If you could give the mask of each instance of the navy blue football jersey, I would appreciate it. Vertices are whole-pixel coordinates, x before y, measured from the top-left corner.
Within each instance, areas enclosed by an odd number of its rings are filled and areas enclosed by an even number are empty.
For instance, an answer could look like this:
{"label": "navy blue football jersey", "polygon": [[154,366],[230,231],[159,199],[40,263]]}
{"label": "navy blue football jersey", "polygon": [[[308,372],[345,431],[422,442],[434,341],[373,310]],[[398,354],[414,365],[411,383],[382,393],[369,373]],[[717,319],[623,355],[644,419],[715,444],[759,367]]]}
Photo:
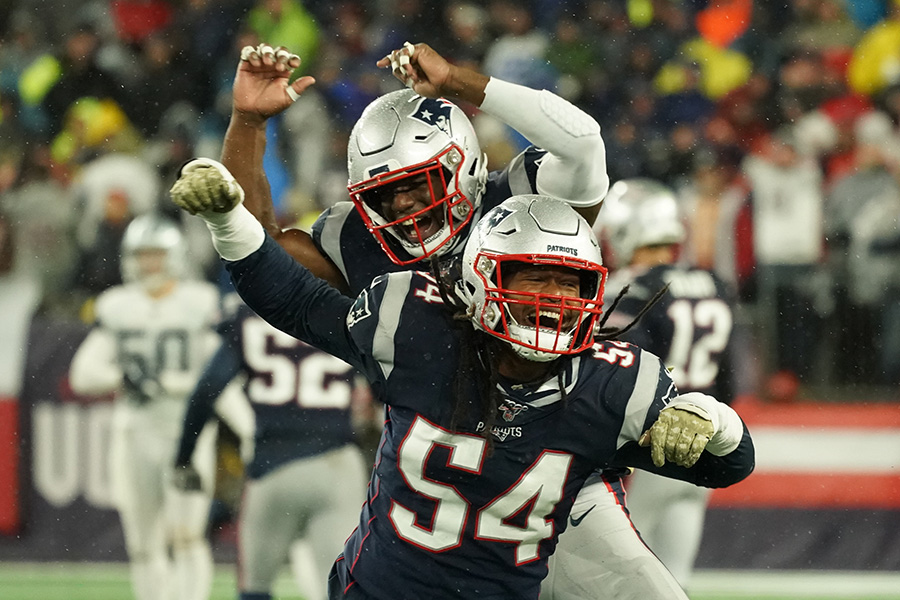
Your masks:
{"label": "navy blue football jersey", "polygon": [[[353,297],[371,283],[374,278],[385,273],[407,270],[411,267],[393,263],[367,228],[352,202],[340,202],[322,213],[312,227],[312,238],[318,249],[338,267],[348,284]],[[473,214],[467,226],[458,235],[461,240],[467,239],[470,228],[482,215],[513,195],[536,193],[536,180],[539,161],[546,154],[544,150],[531,146],[513,159],[504,170],[490,172],[480,206]],[[396,255],[406,260],[413,258],[389,235],[384,235]],[[453,252],[461,254],[463,244],[459,242]]]}
{"label": "navy blue football jersey", "polygon": [[[367,376],[377,397],[387,405],[387,418],[359,525],[348,540],[335,568],[343,586],[357,585],[371,597],[385,600],[458,598],[537,599],[540,584],[575,497],[590,473],[596,469],[631,465],[711,487],[732,484],[752,471],[752,445],[746,432],[739,448],[722,458],[705,453],[692,469],[653,466],[648,449],[636,443],[677,390],[657,356],[623,342],[598,343],[590,352],[560,360],[561,375],[535,387],[501,379],[502,402],[489,444],[476,417],[464,418],[455,430],[449,430],[457,386],[461,326],[443,304],[436,284],[428,274],[408,271],[378,277],[354,302],[307,272],[267,236],[261,249],[228,267],[237,289],[248,304],[272,324],[353,364]],[[470,399],[479,392],[478,381],[465,381],[461,391]]]}
{"label": "navy blue football jersey", "polygon": [[177,459],[178,464],[188,464],[197,435],[212,413],[215,400],[230,380],[239,374],[245,375],[244,389],[255,414],[254,457],[246,469],[247,477],[255,479],[290,461],[314,455],[345,445],[353,440],[350,409],[354,370],[345,362],[272,327],[241,302],[235,293],[228,304],[232,305],[231,313],[219,326],[222,344],[203,375],[189,401],[185,430]]}
{"label": "navy blue football jersey", "polygon": [[607,294],[607,304],[623,285],[628,284],[629,288],[616,310],[614,323],[619,326],[630,321],[658,291],[668,284],[668,290],[634,327],[620,337],[660,356],[681,392],[700,391],[727,403],[732,399],[730,380],[732,336],[734,325],[733,300],[726,283],[709,271],[677,265],[658,265],[646,270],[635,272],[625,268],[611,276]]}

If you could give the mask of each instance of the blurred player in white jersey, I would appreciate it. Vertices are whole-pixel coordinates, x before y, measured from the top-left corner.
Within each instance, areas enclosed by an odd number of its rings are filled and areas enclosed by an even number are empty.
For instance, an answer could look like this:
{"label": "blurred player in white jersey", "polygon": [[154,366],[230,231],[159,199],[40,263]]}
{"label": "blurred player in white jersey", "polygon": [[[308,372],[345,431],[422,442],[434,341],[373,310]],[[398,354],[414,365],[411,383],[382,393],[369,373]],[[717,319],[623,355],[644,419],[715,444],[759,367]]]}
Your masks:
{"label": "blurred player in white jersey", "polygon": [[[661,357],[681,393],[700,391],[729,404],[734,395],[731,378],[733,359],[732,335],[734,324],[731,293],[726,284],[711,272],[678,263],[679,250],[686,234],[680,218],[676,198],[672,190],[650,179],[631,179],[618,182],[613,186],[594,229],[610,243],[613,258],[620,269],[611,276],[607,296],[615,294],[626,285],[631,286],[613,316],[622,321],[629,321],[656,291],[667,285],[669,290],[623,339],[645,348]],[[627,504],[632,521],[647,544],[670,570],[682,587],[688,587],[701,538],[710,489],[636,470],[627,483]]]}
{"label": "blurred player in white jersey", "polygon": [[201,436],[193,461],[199,478],[190,485],[191,493],[179,492],[172,483],[172,468],[188,395],[218,340],[214,327],[219,319],[219,293],[211,283],[181,279],[186,261],[181,231],[176,224],[153,214],[136,218],[127,228],[122,245],[123,285],[110,288],[98,296],[95,306],[96,325],[75,354],[70,370],[70,384],[76,393],[90,395],[116,393],[110,448],[110,476],[115,502],[121,518],[131,569],[133,590],[137,600],[206,600],[210,591],[213,568],[211,552],[205,534],[214,481],[215,457],[215,425],[210,425]]}

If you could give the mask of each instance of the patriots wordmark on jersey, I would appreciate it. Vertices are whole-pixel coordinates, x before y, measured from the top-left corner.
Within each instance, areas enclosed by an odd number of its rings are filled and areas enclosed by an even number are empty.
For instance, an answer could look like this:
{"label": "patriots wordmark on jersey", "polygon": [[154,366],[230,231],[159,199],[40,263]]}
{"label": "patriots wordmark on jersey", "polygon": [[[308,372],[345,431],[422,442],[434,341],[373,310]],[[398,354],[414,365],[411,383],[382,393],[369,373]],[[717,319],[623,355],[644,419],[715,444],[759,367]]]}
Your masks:
{"label": "patriots wordmark on jersey", "polygon": [[[358,528],[349,539],[335,568],[343,586],[356,585],[372,598],[536,598],[559,533],[563,531],[575,496],[592,470],[609,466],[636,466],[711,487],[728,485],[745,477],[752,468],[752,444],[746,431],[739,445],[723,457],[705,453],[693,468],[653,465],[648,451],[636,442],[677,391],[658,357],[622,342],[600,343],[585,354],[560,359],[560,376],[536,386],[500,380],[504,408],[489,440],[477,430],[485,426],[470,416],[450,431],[460,346],[459,324],[430,289],[436,285],[429,276],[411,271],[378,277],[355,302],[310,275],[268,237],[258,251],[227,266],[239,292],[250,306],[273,325],[352,364],[368,377],[376,396],[390,408]],[[478,382],[468,381],[463,388],[464,394],[478,394]]]}

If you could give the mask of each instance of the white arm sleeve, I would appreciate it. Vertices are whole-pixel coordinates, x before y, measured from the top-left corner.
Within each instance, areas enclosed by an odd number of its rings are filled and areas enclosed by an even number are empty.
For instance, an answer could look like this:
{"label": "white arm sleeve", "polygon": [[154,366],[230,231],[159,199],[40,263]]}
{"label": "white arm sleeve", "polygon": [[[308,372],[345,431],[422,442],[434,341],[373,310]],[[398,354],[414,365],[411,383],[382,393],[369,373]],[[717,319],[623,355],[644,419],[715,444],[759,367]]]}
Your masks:
{"label": "white arm sleeve", "polygon": [[546,90],[537,90],[492,78],[485,89],[485,98],[480,108],[485,112],[499,119],[519,132],[533,144],[546,150],[547,154],[540,163],[537,176],[537,192],[564,200],[574,207],[588,207],[598,204],[606,195],[609,185],[605,156],[605,148],[598,123],[592,117],[562,98]]}
{"label": "white arm sleeve", "polygon": [[69,380],[72,390],[79,395],[103,395],[113,392],[121,386],[123,375],[122,371],[116,359],[116,351],[114,338],[108,331],[98,328],[91,331],[76,352],[69,369]]}
{"label": "white arm sleeve", "polygon": [[225,213],[205,212],[198,215],[203,218],[212,235],[213,245],[220,256],[224,259],[230,261],[236,261],[245,258],[260,248],[265,240],[265,232],[262,226],[243,204],[239,204],[230,211]]}
{"label": "white arm sleeve", "polygon": [[689,392],[678,396],[672,400],[668,406],[694,412],[708,418],[712,421],[715,432],[706,447],[706,451],[716,456],[725,456],[737,448],[743,436],[743,424],[737,413],[727,405],[706,394],[698,392]]}

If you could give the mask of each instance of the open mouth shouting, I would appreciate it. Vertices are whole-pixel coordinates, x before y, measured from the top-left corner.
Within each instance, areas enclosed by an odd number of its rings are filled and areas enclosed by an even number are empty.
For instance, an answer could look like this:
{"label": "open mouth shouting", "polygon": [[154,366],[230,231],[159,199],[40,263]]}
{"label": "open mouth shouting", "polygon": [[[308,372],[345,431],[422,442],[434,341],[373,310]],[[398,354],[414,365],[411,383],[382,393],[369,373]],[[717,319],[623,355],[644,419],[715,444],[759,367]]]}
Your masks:
{"label": "open mouth shouting", "polygon": [[543,307],[540,311],[529,312],[525,320],[525,324],[536,329],[545,329],[553,331],[566,332],[573,328],[577,320],[577,315],[575,311],[569,310],[563,311],[561,324],[560,310],[556,308]]}
{"label": "open mouth shouting", "polygon": [[406,240],[413,244],[417,244],[425,242],[440,231],[443,219],[441,218],[440,210],[436,208],[430,208],[418,212],[400,221],[397,228]]}

